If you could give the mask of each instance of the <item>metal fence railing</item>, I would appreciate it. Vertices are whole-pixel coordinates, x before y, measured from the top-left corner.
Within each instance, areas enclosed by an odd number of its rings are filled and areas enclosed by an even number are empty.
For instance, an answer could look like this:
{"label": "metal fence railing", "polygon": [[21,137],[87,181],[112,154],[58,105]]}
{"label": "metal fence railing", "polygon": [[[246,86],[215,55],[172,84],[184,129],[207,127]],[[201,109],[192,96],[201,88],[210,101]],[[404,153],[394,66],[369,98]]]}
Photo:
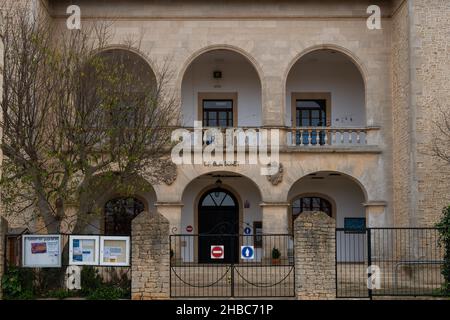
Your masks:
{"label": "metal fence railing", "polygon": [[222,234],[218,235],[208,234],[206,235],[172,235],[170,239],[171,245],[170,283],[172,297],[289,297],[294,296],[294,272],[293,237],[287,234],[277,235],[244,235]]}
{"label": "metal fence railing", "polygon": [[[435,228],[367,228],[356,232],[344,229],[336,229],[336,282],[337,296],[342,298],[384,296],[440,296],[444,281],[441,271],[443,263],[444,247],[440,244],[439,229]],[[368,286],[368,277],[371,277],[371,286]]]}

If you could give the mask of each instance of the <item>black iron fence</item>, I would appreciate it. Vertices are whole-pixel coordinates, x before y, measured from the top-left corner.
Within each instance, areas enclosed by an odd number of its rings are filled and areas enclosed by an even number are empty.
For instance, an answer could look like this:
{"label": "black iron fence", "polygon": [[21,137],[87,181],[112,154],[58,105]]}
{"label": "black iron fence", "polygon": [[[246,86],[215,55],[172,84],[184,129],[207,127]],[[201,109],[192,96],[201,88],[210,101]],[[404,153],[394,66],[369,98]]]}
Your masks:
{"label": "black iron fence", "polygon": [[337,297],[344,298],[370,298],[374,296],[439,296],[443,294],[441,290],[444,280],[441,271],[443,261],[444,247],[440,246],[439,235],[439,230],[435,228],[369,228],[357,231],[342,229],[336,229],[336,281]]}
{"label": "black iron fence", "polygon": [[287,234],[277,235],[258,235],[208,234],[206,235],[171,235],[170,240],[171,249],[170,278],[171,297],[294,297],[294,270],[293,237]]}
{"label": "black iron fence", "polygon": [[22,255],[22,247],[23,235],[6,235],[5,264],[5,275],[2,282],[2,287],[5,299],[63,298],[74,296],[92,299],[125,299],[131,297],[131,267],[127,266],[78,266],[81,270],[81,290],[69,290],[68,285],[68,280],[72,272],[69,267],[69,234],[61,234],[61,267],[53,267],[49,268],[39,267],[32,268],[23,266]]}
{"label": "black iron fence", "polygon": [[336,293],[338,298],[368,298],[369,294],[366,282],[367,282],[367,269],[369,265],[367,242],[367,230],[362,230],[358,232],[344,229],[336,229]]}

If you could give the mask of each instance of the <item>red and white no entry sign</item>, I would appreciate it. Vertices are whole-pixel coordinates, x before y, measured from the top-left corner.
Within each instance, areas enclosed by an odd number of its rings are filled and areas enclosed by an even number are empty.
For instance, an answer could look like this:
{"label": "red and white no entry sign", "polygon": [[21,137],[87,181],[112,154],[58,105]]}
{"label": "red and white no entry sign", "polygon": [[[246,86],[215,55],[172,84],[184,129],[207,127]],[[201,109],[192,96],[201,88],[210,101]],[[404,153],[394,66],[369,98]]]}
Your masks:
{"label": "red and white no entry sign", "polygon": [[190,225],[189,224],[186,228],[186,231],[190,233],[191,232],[193,231],[193,227]]}
{"label": "red and white no entry sign", "polygon": [[211,248],[211,259],[224,259],[224,246],[216,245],[212,245]]}

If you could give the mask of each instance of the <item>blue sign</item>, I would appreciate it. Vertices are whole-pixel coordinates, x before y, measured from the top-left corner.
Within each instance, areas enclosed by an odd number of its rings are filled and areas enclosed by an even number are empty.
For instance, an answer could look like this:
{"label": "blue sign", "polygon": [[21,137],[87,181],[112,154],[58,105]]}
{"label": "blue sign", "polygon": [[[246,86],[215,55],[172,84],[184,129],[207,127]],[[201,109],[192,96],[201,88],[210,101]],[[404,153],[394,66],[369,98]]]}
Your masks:
{"label": "blue sign", "polygon": [[241,258],[249,260],[254,259],[254,247],[252,246],[241,246]]}
{"label": "blue sign", "polygon": [[244,230],[244,233],[247,235],[251,234],[251,228],[250,227],[246,227]]}

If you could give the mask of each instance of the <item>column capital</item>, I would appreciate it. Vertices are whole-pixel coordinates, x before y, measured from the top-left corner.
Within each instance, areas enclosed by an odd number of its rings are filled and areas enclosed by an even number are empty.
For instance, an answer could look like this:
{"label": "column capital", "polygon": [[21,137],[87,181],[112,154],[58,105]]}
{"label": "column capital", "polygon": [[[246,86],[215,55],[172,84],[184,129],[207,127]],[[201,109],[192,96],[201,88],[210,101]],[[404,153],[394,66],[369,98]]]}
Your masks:
{"label": "column capital", "polygon": [[366,207],[385,207],[387,206],[387,202],[385,201],[378,200],[376,201],[370,201],[363,203],[363,206]]}
{"label": "column capital", "polygon": [[153,205],[155,205],[155,207],[183,207],[184,205],[184,203],[178,202],[157,202]]}
{"label": "column capital", "polygon": [[290,203],[286,202],[263,202],[259,204],[261,205],[259,206],[264,207],[289,207],[290,205]]}

